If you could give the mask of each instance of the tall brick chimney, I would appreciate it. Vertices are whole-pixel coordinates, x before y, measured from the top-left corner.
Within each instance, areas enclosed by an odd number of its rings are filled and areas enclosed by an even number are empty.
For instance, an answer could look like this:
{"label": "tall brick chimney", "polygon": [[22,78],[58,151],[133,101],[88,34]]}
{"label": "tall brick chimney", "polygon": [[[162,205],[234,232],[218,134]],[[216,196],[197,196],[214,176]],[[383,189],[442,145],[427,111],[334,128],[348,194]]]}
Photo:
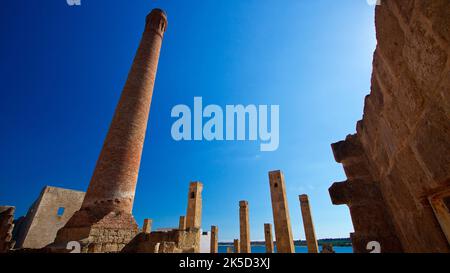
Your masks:
{"label": "tall brick chimney", "polygon": [[145,30],[138,50],[130,71],[120,99],[98,160],[81,208],[95,207],[111,211],[118,210],[131,213],[134,199],[136,186],[147,125],[161,46],[167,23],[166,14],[161,10],[155,9],[147,16]]}
{"label": "tall brick chimney", "polygon": [[89,247],[88,252],[119,251],[122,246],[138,232],[138,227],[131,213],[132,211],[142,152],[146,131],[159,57],[163,38],[167,25],[167,18],[165,12],[159,9],[155,9],[147,16],[145,28],[142,38],[117,107],[82,205],[80,209],[58,233],[55,243],[60,243],[88,238],[96,238],[96,234],[101,238],[106,238],[109,232],[116,235],[120,230],[119,243],[106,241],[98,239],[88,243]]}

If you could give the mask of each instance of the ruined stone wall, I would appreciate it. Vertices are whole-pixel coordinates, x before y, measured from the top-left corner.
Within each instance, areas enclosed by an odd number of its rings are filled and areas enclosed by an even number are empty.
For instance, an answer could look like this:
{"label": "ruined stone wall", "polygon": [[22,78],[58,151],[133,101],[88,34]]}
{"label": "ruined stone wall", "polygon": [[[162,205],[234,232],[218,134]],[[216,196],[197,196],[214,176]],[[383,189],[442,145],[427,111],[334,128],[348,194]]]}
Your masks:
{"label": "ruined stone wall", "polygon": [[124,253],[194,253],[198,253],[200,249],[200,230],[196,228],[189,228],[186,230],[177,230],[177,229],[166,231],[156,231],[149,233],[139,233],[120,251]]}
{"label": "ruined stone wall", "polygon": [[[378,44],[374,55],[371,93],[366,97],[363,120],[357,123],[357,134],[348,137],[345,141],[333,144],[333,150],[337,161],[343,163],[348,181],[335,184],[329,189],[334,204],[349,204],[355,231],[352,237],[356,252],[364,252],[367,242],[371,240],[380,240],[382,251],[429,252],[450,252],[449,243],[445,235],[450,227],[439,222],[429,201],[429,197],[450,188],[450,43],[450,0],[384,0],[376,9],[376,27]],[[442,204],[447,204],[447,214],[450,213],[450,204],[448,200]]]}
{"label": "ruined stone wall", "polygon": [[24,221],[23,230],[18,232],[18,248],[41,248],[53,242],[59,229],[63,227],[70,218],[81,206],[84,196],[84,192],[54,187],[46,186],[42,191],[39,197],[31,207]]}
{"label": "ruined stone wall", "polygon": [[[99,221],[88,227],[81,225],[87,221],[82,221],[80,226],[71,225],[71,229],[62,228],[58,231],[54,243],[48,246],[53,252],[65,251],[67,243],[71,241],[76,241],[80,243],[81,251],[83,253],[109,253],[120,252],[125,245],[129,242],[139,233],[139,229],[134,220],[133,215],[126,213],[114,212],[110,212]],[[77,218],[83,220],[85,219],[79,218]]]}
{"label": "ruined stone wall", "polygon": [[14,218],[15,207],[5,206],[0,206],[0,253],[4,253],[9,251],[13,247],[15,242],[14,241],[12,237],[12,234],[14,226],[13,222]]}

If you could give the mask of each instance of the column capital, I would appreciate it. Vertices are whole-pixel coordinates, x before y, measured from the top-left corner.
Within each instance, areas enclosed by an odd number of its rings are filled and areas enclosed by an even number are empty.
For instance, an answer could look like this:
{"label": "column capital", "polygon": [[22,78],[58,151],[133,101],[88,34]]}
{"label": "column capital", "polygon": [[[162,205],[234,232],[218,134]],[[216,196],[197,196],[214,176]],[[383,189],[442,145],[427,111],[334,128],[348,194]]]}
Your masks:
{"label": "column capital", "polygon": [[241,207],[245,207],[243,208],[248,207],[248,201],[243,200],[239,202],[239,206]]}

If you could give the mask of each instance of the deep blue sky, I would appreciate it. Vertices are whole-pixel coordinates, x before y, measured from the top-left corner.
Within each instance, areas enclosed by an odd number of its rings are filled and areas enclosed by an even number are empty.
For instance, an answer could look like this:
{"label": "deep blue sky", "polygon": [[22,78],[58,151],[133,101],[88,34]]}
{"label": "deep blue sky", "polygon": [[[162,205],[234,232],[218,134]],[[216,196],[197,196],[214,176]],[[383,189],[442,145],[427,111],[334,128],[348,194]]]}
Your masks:
{"label": "deep blue sky", "polygon": [[[296,239],[304,237],[298,198],[298,194],[309,194],[318,237],[345,237],[353,230],[347,206],[332,206],[327,189],[333,182],[346,179],[341,166],[334,161],[330,145],[355,131],[355,122],[361,118],[364,96],[369,92],[372,55],[375,47],[374,8],[364,0],[333,1],[329,0],[201,0],[119,1],[82,0],[80,7],[69,7],[64,0],[29,1],[19,0],[4,0],[0,12],[0,77],[1,81],[0,118],[0,204],[16,205],[18,215],[24,214],[45,185],[86,190],[111,119],[143,30],[145,17],[152,8],[160,7],[167,11],[169,22],[162,49],[133,213],[140,225],[144,218],[153,218],[155,227],[177,227],[179,216],[185,214],[189,181],[199,180],[204,183],[203,202],[203,228],[208,230],[212,224],[219,226],[221,241],[239,237],[238,200],[249,200],[252,240],[264,240],[263,223],[272,221],[268,176],[270,170],[281,169],[285,173],[293,232]],[[280,105],[280,146],[276,152],[259,152],[259,142],[176,142],[171,138],[170,129],[174,119],[170,117],[171,108],[177,104],[193,105],[193,96],[203,96],[203,104],[257,104]]]}

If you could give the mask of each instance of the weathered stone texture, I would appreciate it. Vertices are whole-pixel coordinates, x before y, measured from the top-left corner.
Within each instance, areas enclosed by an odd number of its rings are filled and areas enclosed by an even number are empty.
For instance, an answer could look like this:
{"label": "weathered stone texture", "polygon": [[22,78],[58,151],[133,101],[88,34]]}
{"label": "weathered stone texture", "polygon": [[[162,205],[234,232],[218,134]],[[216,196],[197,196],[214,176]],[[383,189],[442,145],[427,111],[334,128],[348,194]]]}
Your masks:
{"label": "weathered stone texture", "polygon": [[342,164],[349,180],[334,185],[329,189],[334,204],[347,204],[350,208],[355,231],[352,236],[355,252],[366,252],[366,246],[369,241],[380,241],[382,252],[450,252],[449,242],[444,233],[450,228],[438,220],[429,201],[429,197],[450,188],[450,16],[450,0],[420,0],[400,1],[384,0],[376,9],[376,24],[378,44],[374,56],[371,93],[366,98],[363,119],[357,123],[357,135],[348,136],[346,140],[332,145],[336,160]]}
{"label": "weathered stone texture", "polygon": [[[138,234],[129,234],[133,236],[128,241],[129,243],[125,242],[126,245],[121,252],[138,253],[200,253],[202,233],[201,232],[202,200],[201,194],[203,189],[203,184],[199,182],[191,182],[189,186],[188,196],[187,217],[181,216],[179,223],[179,229],[160,229],[153,232],[145,232],[146,230]],[[211,231],[215,232],[215,243],[217,246],[217,229],[213,226]],[[213,245],[213,236],[207,241],[211,240],[210,244]]]}
{"label": "weathered stone texture", "polygon": [[436,193],[429,197],[430,204],[431,204],[435,214],[439,222],[448,241],[450,242],[450,189],[448,189],[441,192]]}
{"label": "weathered stone texture", "polygon": [[179,230],[185,230],[186,228],[186,217],[184,216],[180,216],[179,221]]}
{"label": "weathered stone texture", "polygon": [[210,241],[211,239],[210,246],[210,253],[218,253],[218,233],[219,231],[217,226],[211,226],[211,234]]}
{"label": "weathered stone texture", "polygon": [[274,246],[272,232],[272,225],[269,223],[265,223],[264,226],[265,241],[266,253],[273,253],[274,251]]}
{"label": "weathered stone texture", "polygon": [[299,196],[300,205],[301,209],[302,216],[304,228],[307,244],[308,249],[308,253],[318,253],[318,245],[317,241],[313,222],[312,217],[308,196],[304,194]]}
{"label": "weathered stone texture", "polygon": [[16,248],[29,248],[36,249],[44,247],[53,242],[59,229],[63,227],[73,215],[73,214],[80,209],[85,194],[84,192],[60,188],[56,187],[46,186],[41,192],[38,198],[29,209],[19,231],[17,231],[17,241]]}
{"label": "weathered stone texture", "polygon": [[200,243],[199,238],[200,230],[196,228],[189,228],[185,230],[154,231],[148,234],[146,233],[140,233],[129,242],[121,251],[125,253],[190,253],[199,252]]}
{"label": "weathered stone texture", "polygon": [[143,227],[142,232],[147,233],[151,233],[152,226],[152,222],[154,222],[150,219],[144,219],[144,223]]}
{"label": "weathered stone texture", "polygon": [[13,221],[14,221],[14,217],[15,207],[7,206],[0,206],[0,253],[5,253],[7,252],[14,247],[14,243],[15,243],[12,237],[12,234],[14,226]]}
{"label": "weathered stone texture", "polygon": [[186,218],[186,228],[201,228],[202,210],[202,196],[203,184],[200,182],[191,182],[189,187],[188,196],[188,202]]}
{"label": "weathered stone texture", "polygon": [[251,253],[250,231],[249,220],[249,209],[248,202],[246,201],[240,201],[239,203],[240,235],[240,249],[242,253]]}
{"label": "weathered stone texture", "polygon": [[117,212],[111,212],[96,223],[87,227],[83,225],[77,226],[72,225],[70,228],[63,228],[58,231],[55,242],[47,247],[52,249],[56,252],[66,248],[67,242],[76,241],[81,242],[81,253],[93,253],[118,252],[132,239],[139,233],[139,229],[133,218],[130,214]]}
{"label": "weathered stone texture", "polygon": [[275,230],[275,234],[277,247],[277,253],[294,253],[295,251],[294,245],[291,225],[289,211],[286,194],[286,188],[284,178],[284,174],[280,171],[273,171],[269,173],[269,182],[271,194],[272,207],[273,211],[273,217]]}
{"label": "weathered stone texture", "polygon": [[233,246],[234,244],[234,253],[240,253],[241,251],[240,243],[239,239],[234,239]]}

